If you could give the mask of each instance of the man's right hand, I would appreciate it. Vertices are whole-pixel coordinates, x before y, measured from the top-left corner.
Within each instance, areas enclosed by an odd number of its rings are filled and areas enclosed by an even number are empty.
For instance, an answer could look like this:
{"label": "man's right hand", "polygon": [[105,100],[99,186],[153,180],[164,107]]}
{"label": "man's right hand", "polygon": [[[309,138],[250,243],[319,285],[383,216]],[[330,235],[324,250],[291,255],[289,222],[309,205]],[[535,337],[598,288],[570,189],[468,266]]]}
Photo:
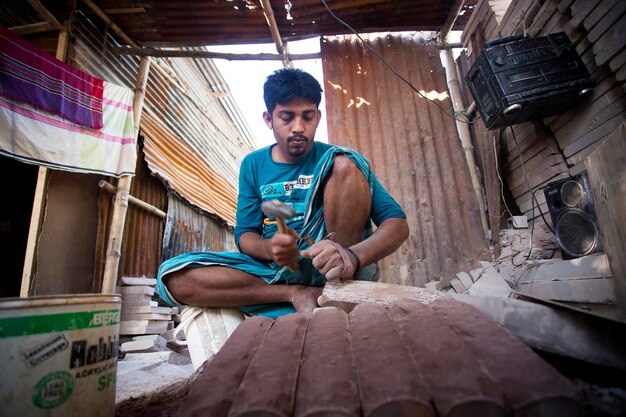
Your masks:
{"label": "man's right hand", "polygon": [[[276,233],[273,237],[269,239],[270,243],[271,259],[277,264],[281,266],[286,266],[291,265],[297,262],[298,252],[295,238],[290,234],[280,233]],[[289,232],[292,232],[291,228]]]}

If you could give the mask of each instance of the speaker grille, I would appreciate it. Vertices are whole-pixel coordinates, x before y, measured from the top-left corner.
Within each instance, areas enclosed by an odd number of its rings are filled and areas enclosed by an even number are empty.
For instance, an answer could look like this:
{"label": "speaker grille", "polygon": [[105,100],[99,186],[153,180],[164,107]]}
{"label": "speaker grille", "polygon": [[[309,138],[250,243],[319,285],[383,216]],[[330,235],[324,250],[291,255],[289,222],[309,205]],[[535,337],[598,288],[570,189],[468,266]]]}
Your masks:
{"label": "speaker grille", "polygon": [[577,181],[573,180],[569,180],[562,185],[561,192],[561,196],[563,203],[570,207],[575,207],[579,205],[582,201],[584,197],[584,191],[582,185]]}
{"label": "speaker grille", "polygon": [[556,238],[561,250],[566,252],[570,257],[579,257],[592,253],[596,246],[598,238],[598,234],[595,227],[588,214],[576,209],[572,209],[564,213],[560,216],[556,226]]}

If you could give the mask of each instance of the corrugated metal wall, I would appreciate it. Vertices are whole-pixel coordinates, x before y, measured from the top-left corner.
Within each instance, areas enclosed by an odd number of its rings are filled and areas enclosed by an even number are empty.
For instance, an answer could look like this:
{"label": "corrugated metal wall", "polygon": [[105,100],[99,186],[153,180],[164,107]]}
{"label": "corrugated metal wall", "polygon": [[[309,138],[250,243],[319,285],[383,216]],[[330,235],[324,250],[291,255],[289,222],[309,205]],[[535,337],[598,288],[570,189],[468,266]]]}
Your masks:
{"label": "corrugated metal wall", "polygon": [[[511,3],[503,16],[500,8],[507,1],[482,1],[475,9],[469,20],[463,35],[463,42],[468,46],[469,62],[474,62],[483,45],[484,41],[526,32],[532,36],[542,36],[550,33],[565,32],[573,43],[587,68],[598,83],[593,94],[585,103],[558,116],[547,118],[542,121],[529,122],[517,125],[502,132],[503,164],[502,169],[517,205],[522,213],[533,218],[531,193],[525,182],[522,165],[517,154],[521,153],[532,189],[536,190],[550,182],[576,174],[584,170],[584,160],[607,137],[626,121],[626,43],[623,38],[626,25],[626,3],[614,0],[588,1],[525,0]],[[535,193],[543,213],[547,213],[547,206],[542,191]],[[534,218],[540,214],[535,207]]]}
{"label": "corrugated metal wall", "polygon": [[[148,138],[145,149],[146,157],[151,170],[157,174],[183,197],[209,212],[215,214],[234,225],[236,193],[239,165],[244,156],[255,147],[255,141],[236,105],[225,87],[225,83],[214,65],[191,59],[180,58],[170,59],[159,58],[152,61],[148,82],[141,126]],[[139,60],[135,57],[114,55],[108,50],[110,43],[104,44],[103,39],[112,40],[99,32],[87,21],[78,14],[72,27],[72,33],[77,36],[72,49],[72,65],[108,81],[134,89]],[[180,173],[191,174],[195,172],[195,182],[179,181]],[[195,154],[193,158],[180,159],[176,156]],[[170,151],[164,164],[163,149]],[[235,126],[232,116],[242,127]],[[160,150],[153,145],[159,144]]]}
{"label": "corrugated metal wall", "polygon": [[[125,225],[119,271],[119,276],[140,276],[155,277],[161,258],[161,250],[165,220],[133,204],[129,204]],[[160,180],[152,176],[143,157],[143,152],[139,152],[136,174],[131,185],[130,195],[150,204],[163,211],[166,211],[166,190]],[[98,203],[99,207],[98,213],[99,217],[94,278],[94,290],[99,292],[104,271],[105,259],[111,220],[113,213],[113,202],[114,194],[101,190]],[[112,183],[116,185],[118,180],[112,179]]]}
{"label": "corrugated metal wall", "polygon": [[163,241],[162,262],[182,253],[200,251],[236,251],[232,232],[221,223],[209,217],[186,204],[174,194],[170,193],[168,197],[168,214]]}
{"label": "corrugated metal wall", "polygon": [[[325,93],[330,142],[355,148],[369,159],[378,178],[405,210],[411,231],[409,240],[397,251],[381,262],[382,270],[381,281],[416,286],[438,279],[448,282],[456,272],[473,269],[479,260],[489,260],[490,256],[479,218],[478,207],[454,121],[434,105],[417,95],[353,36],[341,36],[322,40],[322,49]],[[436,47],[425,45],[421,37],[395,34],[369,37],[369,42],[394,67],[418,89],[441,105],[451,115],[452,107],[447,90],[445,75]]]}

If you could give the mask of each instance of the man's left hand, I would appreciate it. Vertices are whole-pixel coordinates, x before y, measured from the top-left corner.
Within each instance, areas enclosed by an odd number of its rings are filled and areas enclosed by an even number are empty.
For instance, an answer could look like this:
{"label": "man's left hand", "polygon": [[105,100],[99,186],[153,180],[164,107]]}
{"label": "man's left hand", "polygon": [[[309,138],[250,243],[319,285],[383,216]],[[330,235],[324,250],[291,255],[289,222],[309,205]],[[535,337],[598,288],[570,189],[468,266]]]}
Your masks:
{"label": "man's left hand", "polygon": [[327,280],[346,279],[352,279],[356,272],[357,262],[354,255],[347,251],[339,244],[327,239],[325,239],[316,243],[306,250],[299,252],[305,258],[312,259],[313,266],[323,274]]}

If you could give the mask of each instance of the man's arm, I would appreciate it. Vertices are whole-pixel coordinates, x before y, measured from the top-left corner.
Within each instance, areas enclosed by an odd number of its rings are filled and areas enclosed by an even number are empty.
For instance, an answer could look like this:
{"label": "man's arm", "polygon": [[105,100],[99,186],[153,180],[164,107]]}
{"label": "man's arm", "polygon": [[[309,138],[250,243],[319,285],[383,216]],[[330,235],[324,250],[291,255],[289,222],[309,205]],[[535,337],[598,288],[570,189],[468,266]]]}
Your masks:
{"label": "man's arm", "polygon": [[397,250],[400,246],[409,236],[409,228],[405,218],[389,218],[382,222],[375,231],[369,238],[350,247],[351,250],[358,256],[361,267],[371,264],[378,261]]}

